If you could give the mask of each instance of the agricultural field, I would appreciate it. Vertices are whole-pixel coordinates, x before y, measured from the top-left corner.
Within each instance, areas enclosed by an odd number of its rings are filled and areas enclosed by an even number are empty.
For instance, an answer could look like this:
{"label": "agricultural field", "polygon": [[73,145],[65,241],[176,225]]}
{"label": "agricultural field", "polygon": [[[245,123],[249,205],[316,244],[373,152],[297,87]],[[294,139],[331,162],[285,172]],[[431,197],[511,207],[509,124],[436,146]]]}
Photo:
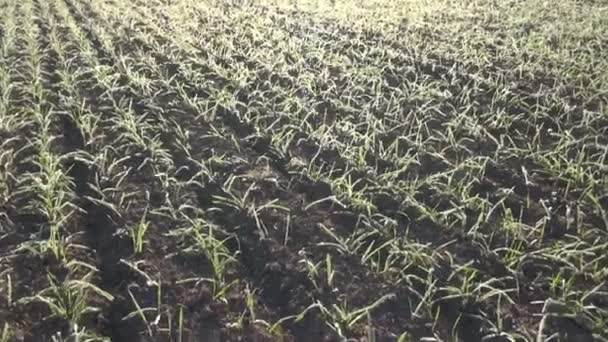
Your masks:
{"label": "agricultural field", "polygon": [[0,0],[0,342],[19,341],[87,342],[362,341],[486,341],[608,341],[608,5],[605,1],[479,0],[253,0],[247,1],[177,0]]}

